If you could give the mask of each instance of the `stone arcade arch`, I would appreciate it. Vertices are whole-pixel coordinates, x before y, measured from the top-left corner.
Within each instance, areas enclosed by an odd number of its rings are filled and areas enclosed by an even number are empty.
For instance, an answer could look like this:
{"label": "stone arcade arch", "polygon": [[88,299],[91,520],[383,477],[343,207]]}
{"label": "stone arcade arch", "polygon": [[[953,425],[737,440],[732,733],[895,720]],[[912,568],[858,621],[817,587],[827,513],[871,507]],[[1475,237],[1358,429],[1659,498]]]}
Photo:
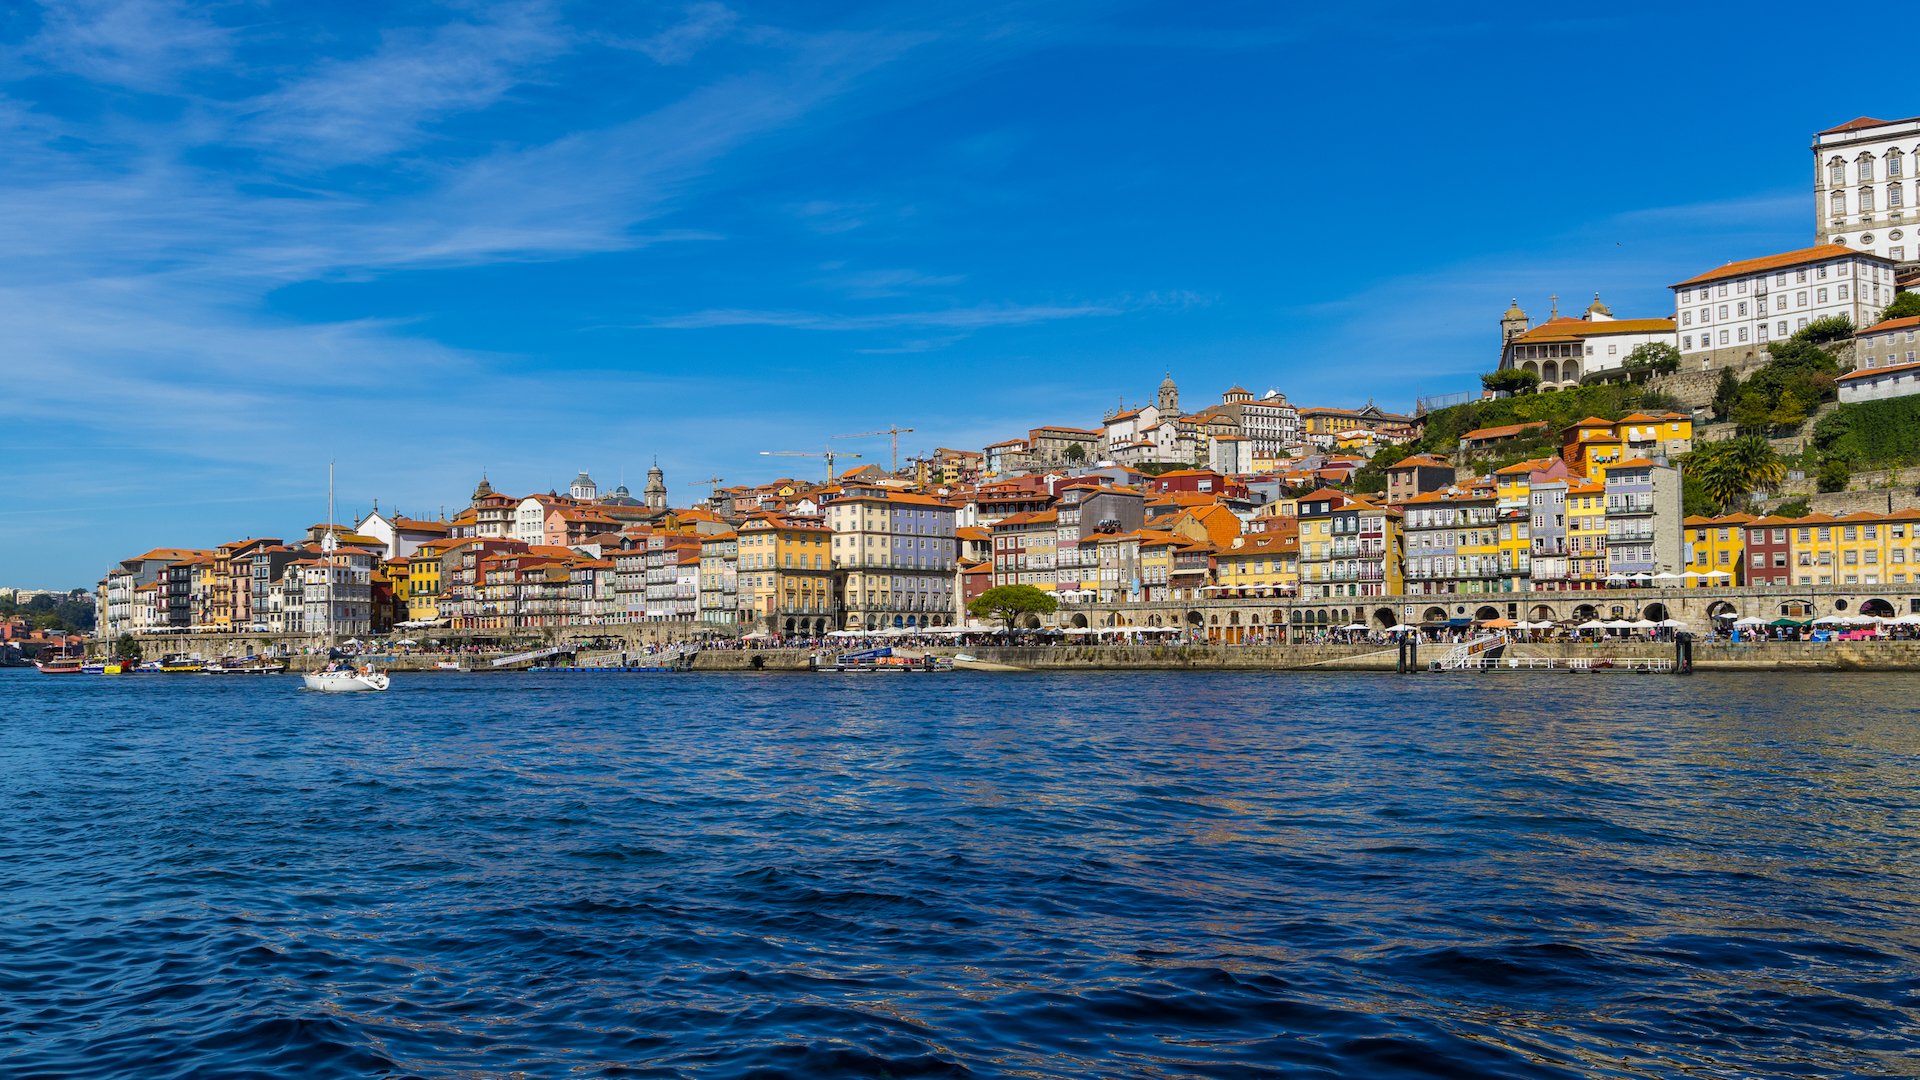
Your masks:
{"label": "stone arcade arch", "polygon": [[1498,609],[1490,605],[1484,605],[1475,610],[1474,620],[1484,622],[1500,618],[1500,613]]}
{"label": "stone arcade arch", "polygon": [[1861,615],[1872,616],[1882,618],[1891,618],[1896,615],[1896,611],[1892,603],[1882,598],[1871,598],[1861,603],[1858,610]]}
{"label": "stone arcade arch", "polygon": [[1663,603],[1656,602],[1645,605],[1640,614],[1640,618],[1649,621],[1659,622],[1671,618],[1670,609]]}
{"label": "stone arcade arch", "polygon": [[1074,628],[1086,628],[1088,625],[1087,617],[1082,613],[1076,613],[1071,616],[1069,625]]}
{"label": "stone arcade arch", "polygon": [[1724,600],[1718,600],[1709,604],[1706,610],[1709,620],[1719,620],[1722,616],[1735,619],[1739,617],[1738,608],[1731,602]]}
{"label": "stone arcade arch", "polygon": [[1397,625],[1399,620],[1394,609],[1387,607],[1380,607],[1373,612],[1373,619],[1380,629],[1384,629]]}
{"label": "stone arcade arch", "polygon": [[1422,615],[1422,621],[1430,623],[1442,623],[1448,621],[1448,613],[1444,607],[1436,606],[1429,606]]}
{"label": "stone arcade arch", "polygon": [[1585,622],[1597,619],[1600,615],[1594,604],[1584,603],[1576,606],[1573,610],[1571,618],[1577,622]]}
{"label": "stone arcade arch", "polygon": [[1557,616],[1552,608],[1545,604],[1536,604],[1530,610],[1528,614],[1529,621],[1545,621],[1552,622],[1557,621]]}

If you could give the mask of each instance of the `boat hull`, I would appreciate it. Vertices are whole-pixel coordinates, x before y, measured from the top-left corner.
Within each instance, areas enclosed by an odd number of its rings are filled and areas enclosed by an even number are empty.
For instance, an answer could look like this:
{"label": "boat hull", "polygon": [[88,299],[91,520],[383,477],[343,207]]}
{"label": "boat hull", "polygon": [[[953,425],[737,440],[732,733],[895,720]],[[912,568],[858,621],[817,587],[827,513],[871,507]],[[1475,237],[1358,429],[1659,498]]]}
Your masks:
{"label": "boat hull", "polygon": [[329,672],[316,672],[302,675],[303,686],[306,690],[329,693],[366,692],[379,692],[389,690],[389,677],[385,673]]}

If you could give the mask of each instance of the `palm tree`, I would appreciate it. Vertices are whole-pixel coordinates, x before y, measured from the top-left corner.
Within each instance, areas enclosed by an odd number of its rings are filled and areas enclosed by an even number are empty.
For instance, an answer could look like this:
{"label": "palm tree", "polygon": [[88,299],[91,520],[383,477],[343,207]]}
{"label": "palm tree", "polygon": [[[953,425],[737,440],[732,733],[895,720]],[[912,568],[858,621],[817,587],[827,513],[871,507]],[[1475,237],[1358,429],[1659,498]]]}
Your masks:
{"label": "palm tree", "polygon": [[1773,492],[1784,482],[1786,473],[1784,462],[1765,437],[1748,434],[1718,443],[1705,444],[1688,455],[1687,464],[1697,482],[1721,514],[1746,503],[1752,491]]}

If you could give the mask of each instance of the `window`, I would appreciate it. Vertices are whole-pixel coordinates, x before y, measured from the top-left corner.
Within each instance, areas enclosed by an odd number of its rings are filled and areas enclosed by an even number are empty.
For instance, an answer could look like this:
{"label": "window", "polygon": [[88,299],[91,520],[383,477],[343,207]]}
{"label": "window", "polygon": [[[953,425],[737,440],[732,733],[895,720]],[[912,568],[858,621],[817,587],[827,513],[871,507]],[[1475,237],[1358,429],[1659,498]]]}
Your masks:
{"label": "window", "polygon": [[1829,303],[1829,290],[1824,287],[1816,290],[1816,303],[1823,305]]}
{"label": "window", "polygon": [[1690,326],[1692,323],[1692,312],[1690,310],[1682,312],[1682,326]]}
{"label": "window", "polygon": [[1748,305],[1745,301],[1738,303],[1736,314],[1740,317],[1746,317],[1748,314]]}
{"label": "window", "polygon": [[1719,305],[1718,312],[1718,318],[1724,320],[1728,318],[1728,305]]}
{"label": "window", "polygon": [[1788,323],[1784,320],[1777,322],[1777,335],[1784,337],[1788,335]]}
{"label": "window", "polygon": [[1846,214],[1845,196],[1844,192],[1835,191],[1830,194],[1829,201],[1829,215],[1836,222],[1843,220]]}
{"label": "window", "polygon": [[1795,296],[1795,306],[1802,307],[1806,306],[1808,299],[1808,292],[1804,290],[1799,290]]}
{"label": "window", "polygon": [[1862,215],[1874,211],[1874,189],[1866,187],[1858,189],[1858,208]]}
{"label": "window", "polygon": [[1729,332],[1727,331],[1723,330],[1719,332],[1719,344],[1723,346],[1729,344]]}
{"label": "window", "polygon": [[1904,157],[1902,151],[1895,149],[1890,151],[1886,161],[1886,174],[1889,179],[1897,179],[1903,176]]}
{"label": "window", "polygon": [[1848,299],[1848,286],[1844,285],[1840,285],[1837,289],[1837,299],[1843,301]]}
{"label": "window", "polygon": [[1874,157],[1869,153],[1862,153],[1856,161],[1857,179],[1862,182],[1869,181],[1874,178]]}
{"label": "window", "polygon": [[1683,349],[1691,350],[1693,347],[1693,339],[1691,335],[1684,335],[1682,341],[1682,345]]}
{"label": "window", "polygon": [[1889,209],[1897,209],[1903,207],[1903,186],[1899,184],[1890,184],[1887,190],[1887,201]]}
{"label": "window", "polygon": [[1845,168],[1843,160],[1837,156],[1829,160],[1828,170],[1829,174],[1828,185],[1840,185],[1845,183]]}

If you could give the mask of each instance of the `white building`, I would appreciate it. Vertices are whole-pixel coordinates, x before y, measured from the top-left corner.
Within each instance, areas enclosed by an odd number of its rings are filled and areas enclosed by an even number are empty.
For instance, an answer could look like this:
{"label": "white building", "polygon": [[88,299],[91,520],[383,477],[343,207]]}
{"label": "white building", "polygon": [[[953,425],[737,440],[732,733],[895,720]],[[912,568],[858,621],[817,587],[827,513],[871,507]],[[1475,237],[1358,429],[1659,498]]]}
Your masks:
{"label": "white building", "polygon": [[1839,378],[1839,400],[1846,403],[1920,394],[1920,315],[1886,321],[1862,330],[1856,337],[1856,370]]}
{"label": "white building", "polygon": [[1856,327],[1873,324],[1895,295],[1894,263],[1888,258],[1834,244],[1730,263],[1671,286],[1676,297],[1676,319],[1683,362],[1700,370],[1765,359],[1765,344],[1791,336],[1814,320],[1835,316],[1847,317]]}
{"label": "white building", "polygon": [[1542,389],[1578,386],[1584,376],[1620,369],[1635,349],[1652,342],[1678,346],[1675,321],[1668,318],[1617,320],[1597,294],[1581,318],[1558,315],[1557,306],[1546,322],[1528,329],[1526,314],[1514,304],[1502,318],[1503,346],[1500,369],[1517,368],[1540,376]]}
{"label": "white building", "polygon": [[1920,117],[1891,121],[1862,117],[1816,134],[1812,143],[1816,172],[1816,241],[1880,253],[1898,263],[1920,262],[1920,239],[1914,235],[1916,197],[1920,197],[1914,170],[1920,162]]}

